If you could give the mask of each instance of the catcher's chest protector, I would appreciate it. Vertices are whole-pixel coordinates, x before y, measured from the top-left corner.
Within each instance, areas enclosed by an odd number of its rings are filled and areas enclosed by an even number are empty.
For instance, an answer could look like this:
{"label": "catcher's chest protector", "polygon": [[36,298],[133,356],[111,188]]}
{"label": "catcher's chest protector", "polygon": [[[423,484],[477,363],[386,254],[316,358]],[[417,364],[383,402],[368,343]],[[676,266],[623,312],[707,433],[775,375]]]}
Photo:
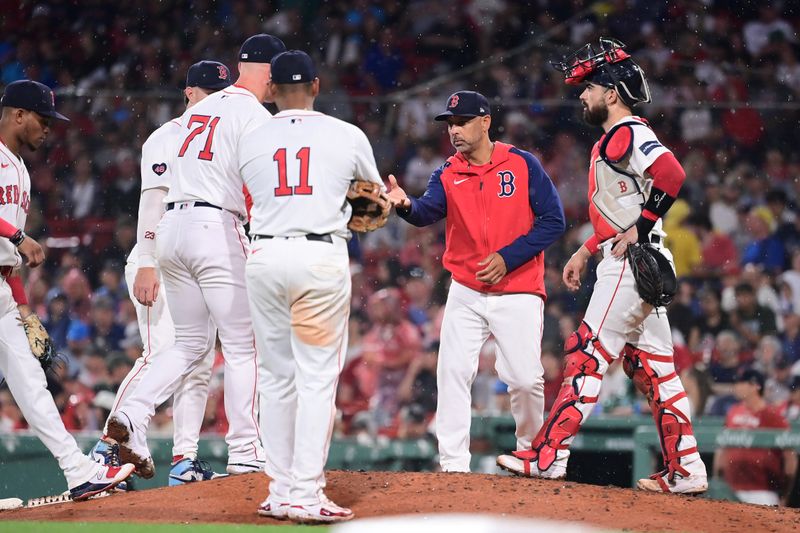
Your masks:
{"label": "catcher's chest protector", "polygon": [[601,216],[616,230],[621,232],[631,227],[637,220],[650,193],[652,178],[648,176],[638,176],[631,167],[630,160],[633,138],[630,134],[631,145],[619,159],[614,160],[606,154],[606,148],[620,128],[628,128],[635,131],[636,127],[648,127],[639,122],[631,121],[617,125],[610,130],[593,154],[591,180],[591,201]]}

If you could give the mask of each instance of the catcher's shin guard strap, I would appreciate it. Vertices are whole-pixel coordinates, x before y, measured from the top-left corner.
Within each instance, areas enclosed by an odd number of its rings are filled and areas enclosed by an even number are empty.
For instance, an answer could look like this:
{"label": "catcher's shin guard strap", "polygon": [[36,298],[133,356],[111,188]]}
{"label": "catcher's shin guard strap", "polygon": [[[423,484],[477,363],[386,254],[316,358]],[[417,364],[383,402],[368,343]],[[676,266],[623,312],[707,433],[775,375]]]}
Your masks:
{"label": "catcher's shin guard strap", "polygon": [[565,344],[565,380],[554,403],[549,416],[532,443],[532,459],[536,460],[540,472],[550,468],[557,458],[557,451],[568,449],[570,439],[576,435],[585,418],[591,412],[591,405],[597,402],[601,382],[609,364],[614,360],[602,346],[586,323],[582,323],[578,330],[572,334]]}
{"label": "catcher's shin guard strap", "polygon": [[[659,436],[666,473],[670,481],[676,473],[686,476],[690,473],[680,465],[680,458],[697,453],[697,447],[693,446],[680,450],[681,438],[693,435],[692,425],[688,414],[681,411],[675,404],[687,397],[686,392],[681,390],[667,398],[661,390],[663,385],[677,378],[671,355],[658,355],[627,345],[624,351],[624,367],[626,372],[633,380],[637,388],[647,396]],[[666,373],[659,377],[652,363],[667,365]],[[662,483],[661,475],[656,478]]]}

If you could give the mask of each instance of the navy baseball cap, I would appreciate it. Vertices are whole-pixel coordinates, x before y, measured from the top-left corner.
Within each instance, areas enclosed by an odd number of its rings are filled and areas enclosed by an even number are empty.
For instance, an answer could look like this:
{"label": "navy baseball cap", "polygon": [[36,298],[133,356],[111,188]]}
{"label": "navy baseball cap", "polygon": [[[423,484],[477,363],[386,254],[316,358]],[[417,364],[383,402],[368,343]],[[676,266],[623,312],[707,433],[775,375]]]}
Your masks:
{"label": "navy baseball cap", "polygon": [[759,385],[762,392],[764,391],[765,383],[765,378],[763,374],[757,370],[750,368],[746,368],[737,375],[736,382],[745,382]]}
{"label": "navy baseball cap", "polygon": [[305,52],[297,50],[292,50],[278,54],[273,58],[271,66],[271,82],[278,84],[289,84],[308,83],[314,80],[317,76],[316,69],[312,60]]}
{"label": "navy baseball cap", "polygon": [[484,95],[474,91],[460,91],[451,95],[448,99],[446,105],[446,111],[434,117],[436,121],[442,121],[451,116],[456,116],[473,117],[491,115],[488,101]]}
{"label": "navy baseball cap", "polygon": [[232,85],[231,75],[228,67],[219,62],[207,60],[203,60],[194,64],[188,69],[186,79],[186,87],[199,87],[205,89],[220,90]]}
{"label": "navy baseball cap", "polygon": [[70,119],[55,111],[55,96],[53,91],[47,86],[41,83],[30,80],[19,80],[11,83],[7,86],[0,102],[0,106],[19,108],[33,111],[43,116],[66,121]]}
{"label": "navy baseball cap", "polygon": [[239,52],[239,62],[270,63],[273,57],[282,52],[286,51],[286,47],[282,40],[274,36],[267,34],[258,34],[248,38],[242,45]]}

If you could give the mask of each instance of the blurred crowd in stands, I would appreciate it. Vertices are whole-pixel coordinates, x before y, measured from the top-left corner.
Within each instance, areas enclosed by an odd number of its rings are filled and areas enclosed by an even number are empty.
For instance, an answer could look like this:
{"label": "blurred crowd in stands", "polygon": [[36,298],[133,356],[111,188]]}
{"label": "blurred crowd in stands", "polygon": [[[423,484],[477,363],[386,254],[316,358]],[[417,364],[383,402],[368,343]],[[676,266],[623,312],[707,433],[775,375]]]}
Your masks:
{"label": "blurred crowd in stands", "polygon": [[[281,36],[289,48],[305,49],[317,59],[322,86],[318,109],[357,124],[369,135],[382,175],[393,173],[410,193],[421,194],[431,173],[452,153],[444,128],[430,119],[456,89],[476,89],[488,96],[493,105],[492,136],[537,154],[559,189],[570,224],[564,238],[546,252],[548,296],[543,351],[548,407],[561,385],[562,341],[577,328],[593,283],[590,278],[575,295],[561,284],[561,268],[587,235],[586,189],[589,149],[601,132],[580,122],[576,93],[547,62],[603,35],[623,40],[647,74],[654,101],[639,111],[684,165],[688,179],[664,223],[680,280],[680,290],[670,309],[678,367],[697,415],[724,415],[734,401],[732,384],[743,367],[755,367],[766,375],[765,399],[796,420],[800,414],[800,329],[800,117],[800,13],[792,3],[708,0],[647,1],[470,0],[442,3],[423,0],[287,1],[221,0],[122,2],[56,0],[18,3],[0,0],[0,82],[28,77],[54,86],[69,124],[57,124],[43,149],[26,158],[33,179],[33,201],[27,231],[48,247],[48,264],[27,274],[28,295],[67,362],[51,385],[69,429],[99,430],[119,384],[143,348],[123,275],[126,256],[134,244],[140,182],[138,160],[141,144],[158,125],[182,112],[181,86],[188,66],[199,59],[221,60],[233,69],[239,44],[249,35],[265,31]],[[394,217],[386,228],[352,242],[353,297],[347,363],[340,384],[341,434],[426,435],[435,410],[437,342],[449,276],[442,268],[443,224],[419,230]],[[494,346],[485,345],[472,397],[477,415],[507,412],[505,387],[494,374]],[[649,413],[617,363],[607,374],[597,411],[611,415]],[[203,430],[225,432],[218,364]],[[7,390],[0,389],[0,433],[26,427]],[[170,432],[170,406],[162,406],[152,426]]]}

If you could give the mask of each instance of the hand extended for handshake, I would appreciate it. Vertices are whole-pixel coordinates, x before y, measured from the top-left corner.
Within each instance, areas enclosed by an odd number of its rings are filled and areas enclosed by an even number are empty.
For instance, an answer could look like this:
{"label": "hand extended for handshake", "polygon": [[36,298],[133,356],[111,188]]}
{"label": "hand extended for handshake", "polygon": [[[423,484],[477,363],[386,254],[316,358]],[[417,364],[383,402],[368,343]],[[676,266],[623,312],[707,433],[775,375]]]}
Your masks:
{"label": "hand extended for handshake", "polygon": [[[507,267],[504,259],[499,253],[493,252],[479,262],[477,266],[483,268],[476,272],[476,279],[481,282],[489,285],[493,285],[501,281],[507,272]],[[411,202],[404,190],[398,184],[395,175],[388,175],[389,185],[387,188],[387,194],[392,206],[397,209],[409,209],[411,206]]]}

